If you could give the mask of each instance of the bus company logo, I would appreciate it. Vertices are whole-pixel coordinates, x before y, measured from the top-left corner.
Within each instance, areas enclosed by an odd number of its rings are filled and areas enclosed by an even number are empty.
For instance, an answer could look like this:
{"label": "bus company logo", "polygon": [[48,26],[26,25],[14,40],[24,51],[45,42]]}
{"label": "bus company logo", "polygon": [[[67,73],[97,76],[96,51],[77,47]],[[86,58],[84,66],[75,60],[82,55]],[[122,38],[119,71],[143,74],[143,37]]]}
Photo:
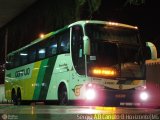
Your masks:
{"label": "bus company logo", "polygon": [[30,74],[30,68],[25,68],[27,69],[23,69],[15,72],[15,77],[21,77],[26,76]]}
{"label": "bus company logo", "polygon": [[1,116],[2,120],[7,120],[8,117],[7,114],[4,114]]}
{"label": "bus company logo", "polygon": [[76,96],[80,96],[80,90],[82,86],[83,85],[76,85],[74,89],[72,89],[75,95]]}

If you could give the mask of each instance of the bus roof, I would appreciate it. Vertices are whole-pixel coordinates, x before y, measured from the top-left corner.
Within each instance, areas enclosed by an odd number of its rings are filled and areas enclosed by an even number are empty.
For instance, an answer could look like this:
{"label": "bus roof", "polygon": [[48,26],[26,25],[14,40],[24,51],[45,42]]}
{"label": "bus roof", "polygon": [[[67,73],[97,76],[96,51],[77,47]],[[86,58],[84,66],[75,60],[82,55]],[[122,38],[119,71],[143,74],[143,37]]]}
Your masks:
{"label": "bus roof", "polygon": [[132,29],[138,29],[138,27],[126,24],[119,23],[106,21],[92,20],[81,20],[83,21],[78,21],[64,27],[63,28],[56,31],[53,31],[47,34],[45,34],[43,38],[38,38],[34,40],[34,41],[23,47],[17,50],[13,51],[12,52],[8,54],[8,56],[20,51],[39,42],[46,39],[47,38],[54,35],[59,33],[60,32],[64,31],[66,29],[75,25],[84,25],[88,23],[97,24],[106,24],[108,26],[114,26],[127,28]]}
{"label": "bus roof", "polygon": [[115,22],[105,21],[91,20],[86,20],[84,21],[78,21],[73,23],[69,25],[69,27],[80,24],[80,25],[84,25],[88,23],[97,24],[106,24],[108,26],[114,26],[127,28],[134,29],[138,29],[138,27],[136,26],[134,26],[126,24]]}

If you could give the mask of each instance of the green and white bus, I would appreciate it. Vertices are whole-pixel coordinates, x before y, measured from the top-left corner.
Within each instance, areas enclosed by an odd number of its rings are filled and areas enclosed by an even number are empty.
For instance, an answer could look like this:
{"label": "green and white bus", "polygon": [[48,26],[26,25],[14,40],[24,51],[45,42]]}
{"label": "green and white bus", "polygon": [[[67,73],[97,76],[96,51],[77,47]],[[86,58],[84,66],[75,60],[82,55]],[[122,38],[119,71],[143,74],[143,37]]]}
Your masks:
{"label": "green and white bus", "polygon": [[48,33],[43,38],[39,38],[24,47],[12,52],[8,54],[6,63],[5,82],[5,95],[7,100],[12,100],[16,104],[25,101],[57,101],[61,104],[66,104],[70,101],[81,101],[88,104],[92,103],[97,104],[101,103],[104,104],[109,102],[123,105],[135,99],[133,98],[139,99],[140,94],[139,89],[145,88],[145,62],[143,54],[143,43],[139,38],[138,27],[125,24],[111,22],[91,20],[87,20],[85,21],[78,21],[56,31]]}

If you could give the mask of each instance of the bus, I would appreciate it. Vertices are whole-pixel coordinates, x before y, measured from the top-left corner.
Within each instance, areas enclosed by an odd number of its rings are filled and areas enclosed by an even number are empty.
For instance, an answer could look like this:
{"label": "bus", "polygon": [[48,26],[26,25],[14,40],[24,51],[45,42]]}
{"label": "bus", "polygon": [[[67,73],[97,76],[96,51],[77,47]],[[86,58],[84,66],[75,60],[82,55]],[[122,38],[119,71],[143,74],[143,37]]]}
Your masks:
{"label": "bus", "polygon": [[66,26],[63,28],[47,34],[42,38],[38,38],[29,44],[8,54],[6,63],[5,80],[5,95],[7,100],[13,100],[13,104],[20,104],[24,101],[57,101],[61,105],[67,105],[70,101],[74,101],[75,104],[82,103],[95,105],[100,104],[114,103],[114,105],[124,105],[131,104],[135,101],[142,101],[147,98],[143,91],[145,88],[145,74],[144,45],[139,36],[138,27],[121,23],[93,20],[81,20],[83,21],[78,21]]}

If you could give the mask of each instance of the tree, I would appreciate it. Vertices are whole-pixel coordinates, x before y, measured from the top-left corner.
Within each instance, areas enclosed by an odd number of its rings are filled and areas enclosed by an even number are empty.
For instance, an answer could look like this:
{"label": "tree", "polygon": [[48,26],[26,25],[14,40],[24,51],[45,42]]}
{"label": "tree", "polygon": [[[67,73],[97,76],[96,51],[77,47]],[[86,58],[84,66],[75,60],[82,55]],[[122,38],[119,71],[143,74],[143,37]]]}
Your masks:
{"label": "tree", "polygon": [[[85,14],[89,14],[85,16],[87,16],[90,17],[85,19],[89,19],[92,18],[92,14],[99,9],[99,8],[101,4],[101,0],[75,0],[75,4],[76,8],[75,7],[75,12],[76,16],[75,14],[76,18],[75,16],[76,20],[80,20],[83,16],[80,15]],[[87,11],[87,13],[83,13],[83,11],[85,11]],[[85,6],[87,6],[85,9],[85,10],[84,9]]]}

